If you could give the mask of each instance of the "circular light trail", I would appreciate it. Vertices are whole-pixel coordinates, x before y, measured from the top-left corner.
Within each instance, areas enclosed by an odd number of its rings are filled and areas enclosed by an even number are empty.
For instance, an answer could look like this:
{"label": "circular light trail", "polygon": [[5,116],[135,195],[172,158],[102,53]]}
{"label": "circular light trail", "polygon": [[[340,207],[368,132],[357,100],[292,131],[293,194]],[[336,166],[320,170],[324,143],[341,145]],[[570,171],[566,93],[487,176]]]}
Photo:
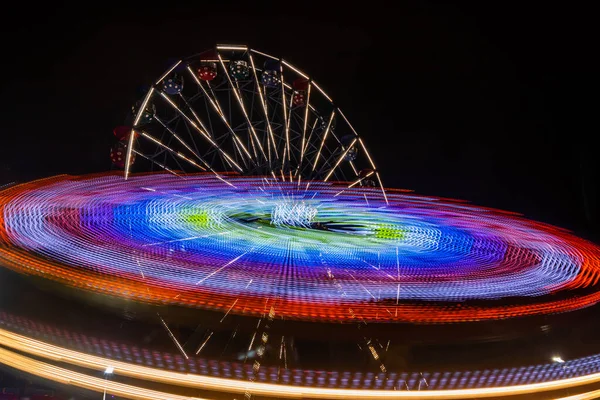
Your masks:
{"label": "circular light trail", "polygon": [[600,301],[597,288],[600,248],[560,229],[520,218],[512,214],[448,200],[390,191],[386,202],[375,188],[348,188],[340,184],[312,182],[310,187],[258,177],[227,176],[218,180],[213,174],[187,175],[185,180],[165,173],[134,176],[126,181],[114,174],[76,177],[62,176],[12,187],[0,193],[0,257],[12,268],[86,290],[157,304],[169,304],[255,316],[271,309],[282,318],[328,322],[351,321],[434,323],[484,320],[564,312],[588,306]]}

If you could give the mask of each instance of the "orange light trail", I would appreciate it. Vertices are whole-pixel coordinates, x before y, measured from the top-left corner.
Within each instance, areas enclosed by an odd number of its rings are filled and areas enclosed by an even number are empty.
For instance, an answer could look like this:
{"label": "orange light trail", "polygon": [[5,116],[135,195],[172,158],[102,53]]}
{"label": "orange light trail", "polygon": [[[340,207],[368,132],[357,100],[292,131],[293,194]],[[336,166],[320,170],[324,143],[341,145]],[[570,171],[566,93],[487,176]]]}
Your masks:
{"label": "orange light trail", "polygon": [[[244,381],[168,371],[113,360],[66,349],[0,329],[0,344],[9,348],[45,359],[100,371],[104,371],[109,366],[114,368],[114,374],[142,380],[205,390],[232,393],[242,393],[249,392],[256,395],[281,398],[342,399],[354,398],[371,399],[447,399],[484,398],[520,395],[573,388],[600,382],[600,373],[547,382],[491,388],[410,391],[342,389],[307,387]],[[129,398],[157,398],[182,399],[186,397],[167,394],[170,397],[159,397],[165,394],[136,387],[109,382],[45,364],[0,348],[0,362],[55,381],[99,391],[105,388],[115,394],[119,394]],[[581,399],[591,397],[572,397]],[[139,397],[142,394],[149,397]]]}

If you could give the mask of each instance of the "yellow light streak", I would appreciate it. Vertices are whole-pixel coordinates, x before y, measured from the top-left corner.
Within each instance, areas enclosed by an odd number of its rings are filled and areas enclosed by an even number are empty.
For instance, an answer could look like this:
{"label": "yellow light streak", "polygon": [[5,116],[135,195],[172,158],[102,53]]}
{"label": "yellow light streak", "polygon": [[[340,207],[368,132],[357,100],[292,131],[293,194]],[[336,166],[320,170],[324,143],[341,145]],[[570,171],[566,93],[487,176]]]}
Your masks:
{"label": "yellow light streak", "polygon": [[4,349],[0,349],[0,362],[18,370],[62,384],[74,386],[100,393],[108,393],[120,397],[137,400],[208,400],[204,398],[189,397],[151,390],[91,376],[81,373],[72,371],[26,357]]}
{"label": "yellow light streak", "polygon": [[[133,147],[135,134],[135,129],[131,129],[128,145],[127,152],[124,177],[127,181],[130,173],[131,155]],[[150,88],[145,97],[140,108],[138,109],[136,117],[134,121],[133,128],[138,124],[151,96],[152,96],[154,89]]]}
{"label": "yellow light streak", "polygon": [[250,51],[256,54],[262,55],[262,56],[270,58],[276,60],[278,60],[278,58],[262,52],[258,51],[254,49],[251,49]]}
{"label": "yellow light streak", "polygon": [[291,69],[299,75],[306,79],[310,79],[307,75],[290,64],[287,61],[283,60],[282,59],[282,63],[287,67]]}
{"label": "yellow light streak", "polygon": [[220,50],[235,50],[244,51],[248,50],[247,46],[237,45],[217,45],[217,49]]}
{"label": "yellow light streak", "polygon": [[303,160],[305,148],[305,140],[308,117],[308,114],[310,101],[311,89],[312,83],[309,82],[309,85],[307,91],[307,96],[303,126],[302,139],[301,148],[300,165],[301,165]]}
{"label": "yellow light streak", "polygon": [[[358,398],[369,399],[453,399],[504,396],[518,395],[571,388],[600,382],[600,373],[547,382],[491,388],[435,390],[421,391],[407,391],[344,389],[306,387],[244,381],[163,370],[100,357],[66,349],[4,330],[0,328],[0,344],[15,350],[47,359],[100,371],[104,371],[108,366],[114,367],[114,374],[156,382],[208,390],[242,393],[247,389],[256,395],[292,398],[313,398],[336,399]],[[0,349],[2,355],[1,362],[11,365],[14,359],[11,351],[7,357],[5,349]]]}
{"label": "yellow light streak", "polygon": [[[286,105],[285,86],[283,72],[283,67],[280,62],[280,76],[281,86],[282,100],[283,114],[285,131],[286,145],[287,151],[288,167],[291,159],[290,145],[289,134],[289,125]],[[291,108],[291,102],[290,104],[290,110]]]}
{"label": "yellow light streak", "polygon": [[157,85],[175,69],[182,61],[183,60],[179,60],[156,81],[156,83]]}
{"label": "yellow light streak", "polygon": [[[188,65],[188,70],[191,75],[197,84],[201,89],[206,97],[213,108],[221,118],[224,123],[232,135],[236,144],[236,148],[243,157],[243,153],[239,149],[239,145],[244,151],[244,152],[248,157],[251,161],[251,156],[239,138],[233,130],[227,120],[224,114],[216,97],[212,98],[205,89],[196,75]],[[215,94],[213,93],[211,88],[211,93]]]}
{"label": "yellow light streak", "polygon": [[218,57],[226,76],[229,83],[241,109],[243,113],[248,125],[256,140],[259,148],[263,156],[267,161],[267,157],[261,144],[250,120],[242,99],[240,94],[235,86],[234,86],[232,81],[223,62],[221,55],[217,54]]}
{"label": "yellow light streak", "polygon": [[206,131],[201,128],[192,120],[175,104],[163,93],[159,92],[162,97],[174,108],[178,111],[179,114],[187,120],[189,124],[193,127],[226,158],[242,173],[243,169],[222,149],[217,144],[207,133]]}
{"label": "yellow light streak", "polygon": [[204,171],[206,171],[206,169],[184,155],[174,150],[160,142],[159,140],[155,138],[143,131],[139,131],[139,134],[153,142],[159,146],[169,151],[178,157],[187,162]]}
{"label": "yellow light streak", "polygon": [[353,147],[357,140],[357,138],[355,138],[343,153],[338,159],[334,166],[326,176],[324,179],[325,183],[326,182],[344,158],[352,147]]}
{"label": "yellow light streak", "polygon": [[313,84],[320,92],[320,93],[332,103],[333,103],[333,100],[318,86],[314,81]]}
{"label": "yellow light streak", "polygon": [[318,151],[316,156],[315,159],[312,170],[313,171],[315,170],[319,160],[320,155],[326,139],[330,130],[331,125],[334,117],[335,115],[335,110],[332,112],[329,120],[324,134]]}
{"label": "yellow light streak", "polygon": [[251,63],[252,69],[260,100],[263,110],[268,130],[272,143],[274,152],[277,159],[280,159],[277,152],[275,140],[268,114],[266,103],[265,96],[263,96],[262,89],[257,77],[256,69],[252,55],[249,52],[248,56]]}

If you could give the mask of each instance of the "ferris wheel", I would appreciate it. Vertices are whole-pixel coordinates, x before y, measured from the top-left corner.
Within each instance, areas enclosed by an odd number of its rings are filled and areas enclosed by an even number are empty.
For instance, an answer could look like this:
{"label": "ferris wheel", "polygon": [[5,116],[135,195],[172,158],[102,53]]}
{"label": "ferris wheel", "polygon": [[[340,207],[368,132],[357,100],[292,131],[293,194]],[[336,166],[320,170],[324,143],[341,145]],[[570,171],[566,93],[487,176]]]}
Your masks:
{"label": "ferris wheel", "polygon": [[380,188],[379,193],[387,200],[380,176],[364,142],[343,113],[317,83],[309,76],[283,59],[240,45],[218,45],[214,48],[177,61],[157,79],[143,97],[133,107],[131,124],[115,128],[114,133],[119,141],[111,150],[111,159],[116,167],[124,169],[125,180],[134,172],[163,170],[184,177],[189,173],[210,172],[225,181],[230,174],[260,176],[280,182],[297,183],[299,188],[314,181],[341,182],[349,187],[362,186]]}

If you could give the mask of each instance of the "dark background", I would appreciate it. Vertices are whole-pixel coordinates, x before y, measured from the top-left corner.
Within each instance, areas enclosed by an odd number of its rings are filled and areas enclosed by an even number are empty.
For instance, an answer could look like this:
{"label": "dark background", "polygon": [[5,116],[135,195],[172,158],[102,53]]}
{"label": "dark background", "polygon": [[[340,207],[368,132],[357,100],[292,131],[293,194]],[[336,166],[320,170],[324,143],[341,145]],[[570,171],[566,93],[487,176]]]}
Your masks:
{"label": "dark background", "polygon": [[0,184],[62,173],[82,173],[108,170],[113,127],[122,123],[137,95],[136,88],[153,80],[164,71],[170,58],[191,55],[219,43],[243,43],[272,54],[282,56],[314,77],[344,111],[369,145],[387,186],[413,189],[419,193],[466,199],[478,204],[520,212],[531,218],[563,226],[595,240],[599,238],[598,193],[597,124],[585,126],[595,98],[586,98],[590,63],[583,60],[597,49],[586,43],[592,36],[591,10],[578,7],[575,3],[525,2],[384,2],[370,1],[334,2],[259,2],[209,1],[113,4],[35,4],[26,2],[4,5],[1,24],[2,74],[0,105]]}

